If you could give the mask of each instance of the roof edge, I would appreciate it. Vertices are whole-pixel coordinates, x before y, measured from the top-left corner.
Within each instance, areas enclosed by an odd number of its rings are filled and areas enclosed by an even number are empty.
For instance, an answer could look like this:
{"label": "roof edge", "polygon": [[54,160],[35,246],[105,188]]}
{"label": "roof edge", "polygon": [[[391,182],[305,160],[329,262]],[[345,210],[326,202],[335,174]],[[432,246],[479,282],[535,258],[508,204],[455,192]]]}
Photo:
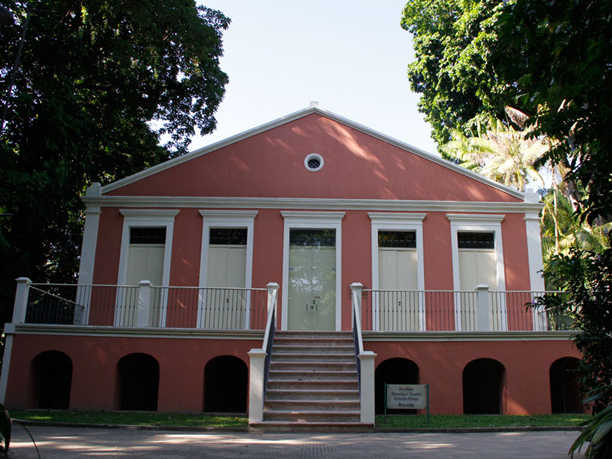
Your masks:
{"label": "roof edge", "polygon": [[349,119],[315,106],[310,106],[238,134],[172,159],[101,187],[101,195],[110,192],[180,164],[250,137],[280,126],[311,114],[318,114],[371,136],[447,168],[524,201],[525,194],[480,175],[444,159]]}

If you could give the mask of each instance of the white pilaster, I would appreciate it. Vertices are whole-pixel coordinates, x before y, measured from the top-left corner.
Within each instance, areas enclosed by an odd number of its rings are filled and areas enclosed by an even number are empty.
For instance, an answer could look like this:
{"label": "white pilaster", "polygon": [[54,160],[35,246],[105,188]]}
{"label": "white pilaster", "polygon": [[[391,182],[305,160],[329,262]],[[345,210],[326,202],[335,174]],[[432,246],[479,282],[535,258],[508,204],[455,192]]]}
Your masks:
{"label": "white pilaster", "polygon": [[375,369],[374,362],[377,355],[371,351],[364,351],[359,354],[361,374],[360,379],[360,422],[374,425],[375,419]]}
{"label": "white pilaster", "polygon": [[152,283],[147,280],[143,280],[139,282],[139,295],[137,317],[137,327],[144,327],[148,326],[149,322],[150,311],[151,305],[151,287]]}
{"label": "white pilaster", "polygon": [[16,324],[21,323],[25,323],[26,316],[29,291],[29,286],[32,282],[29,278],[25,277],[21,277],[16,280],[17,284],[13,312],[12,323]]}
{"label": "white pilaster", "polygon": [[248,354],[250,358],[249,396],[249,423],[259,422],[263,422],[264,388],[264,379],[266,352],[262,349],[252,349]]}
{"label": "white pilaster", "polygon": [[476,327],[478,331],[491,331],[490,314],[490,309],[488,297],[489,287],[488,285],[481,284],[476,286],[477,296],[477,304],[476,319],[477,327]]}
{"label": "white pilaster", "polygon": [[5,340],[4,351],[4,355],[2,365],[2,369],[0,377],[0,404],[5,404],[6,393],[8,384],[9,370],[10,368],[12,351],[13,337],[15,330],[15,325],[11,323],[6,323],[4,329]]}

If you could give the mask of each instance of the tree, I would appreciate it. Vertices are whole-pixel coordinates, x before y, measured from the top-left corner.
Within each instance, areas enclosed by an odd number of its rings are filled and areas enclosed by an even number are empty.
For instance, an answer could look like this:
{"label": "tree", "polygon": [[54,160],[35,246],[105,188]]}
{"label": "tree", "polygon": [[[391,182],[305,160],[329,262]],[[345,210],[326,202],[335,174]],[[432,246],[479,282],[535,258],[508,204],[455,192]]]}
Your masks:
{"label": "tree", "polygon": [[[0,83],[3,106],[8,104],[7,122],[0,141],[0,255],[3,261],[0,268],[0,321],[9,320],[15,277],[27,275],[38,281],[67,281],[74,278],[77,269],[82,226],[82,206],[79,197],[91,182],[110,182],[185,152],[190,138],[197,131],[204,135],[215,128],[214,113],[222,99],[228,78],[218,65],[222,51],[222,33],[230,22],[221,12],[195,6],[195,0],[122,0],[111,2],[100,0],[43,0],[27,3],[11,0],[6,5],[16,18],[16,23],[0,28]],[[26,16],[30,19],[12,96],[8,97],[10,76]],[[167,145],[159,146],[161,135],[168,139]]]}
{"label": "tree", "polygon": [[[546,272],[545,276],[549,282],[560,287],[565,293],[561,295],[547,295],[537,301],[535,306],[542,306],[551,311],[570,315],[573,319],[572,328],[581,331],[574,336],[576,346],[583,354],[581,365],[582,382],[586,390],[592,390],[604,385],[610,385],[612,379],[612,249],[608,247],[601,253],[574,248],[570,249],[569,253],[554,256],[551,262],[556,265],[555,269]],[[606,399],[601,403],[611,401]]]}
{"label": "tree", "polygon": [[581,0],[542,2],[530,0],[518,0],[508,3],[498,21],[498,44],[492,53],[490,61],[497,74],[512,82],[520,97],[522,103],[540,107],[532,121],[537,128],[533,135],[544,134],[557,140],[556,146],[542,159],[565,165],[569,171],[566,180],[578,182],[586,191],[580,202],[585,217],[592,222],[599,217],[607,220],[612,214],[612,162],[609,155],[612,150],[612,104],[612,46],[612,3],[607,0]]}
{"label": "tree", "polygon": [[495,0],[409,0],[404,9],[401,25],[413,35],[413,43],[416,60],[408,66],[408,77],[413,91],[422,94],[419,109],[433,128],[432,136],[440,146],[451,140],[451,129],[458,129],[467,135],[473,132],[477,122],[486,122],[491,117],[502,119],[505,105],[513,105],[514,91],[495,72],[489,64],[490,53],[497,41],[497,19],[503,8],[503,2]]}
{"label": "tree", "polygon": [[549,141],[532,137],[530,128],[520,129],[520,125],[529,118],[514,108],[507,107],[506,111],[514,123],[519,125],[519,130],[494,118],[489,119],[488,128],[484,133],[479,122],[476,135],[467,137],[458,129],[450,129],[453,140],[442,146],[441,150],[453,158],[460,159],[461,165],[507,186],[513,186],[521,191],[525,191],[526,185],[532,181],[537,181],[543,186],[544,182],[535,163],[549,148]]}

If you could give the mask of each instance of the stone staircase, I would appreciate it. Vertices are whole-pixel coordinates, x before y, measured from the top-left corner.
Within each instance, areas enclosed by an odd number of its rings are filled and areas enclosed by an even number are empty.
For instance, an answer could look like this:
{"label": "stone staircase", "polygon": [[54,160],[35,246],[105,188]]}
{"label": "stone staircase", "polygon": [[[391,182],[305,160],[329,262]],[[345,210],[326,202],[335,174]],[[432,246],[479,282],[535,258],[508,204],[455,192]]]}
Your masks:
{"label": "stone staircase", "polygon": [[353,337],[352,332],[307,332],[277,331],[274,339],[264,403],[264,420],[260,423],[251,424],[251,428],[271,430],[325,430],[371,430],[372,425],[362,424],[360,420],[360,403],[357,370]]}

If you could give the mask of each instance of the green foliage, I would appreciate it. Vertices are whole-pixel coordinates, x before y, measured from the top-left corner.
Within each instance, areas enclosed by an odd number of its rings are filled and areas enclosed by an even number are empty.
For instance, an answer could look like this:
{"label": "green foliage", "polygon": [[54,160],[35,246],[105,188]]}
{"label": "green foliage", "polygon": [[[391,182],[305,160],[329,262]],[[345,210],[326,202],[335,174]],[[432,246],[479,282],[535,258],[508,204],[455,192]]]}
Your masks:
{"label": "green foliage", "polygon": [[[191,135],[210,133],[215,127],[214,113],[222,99],[228,78],[219,67],[219,57],[222,53],[221,34],[230,21],[219,12],[196,6],[194,0],[123,0],[112,2],[97,0],[43,0],[27,3],[11,0],[3,4],[16,15],[16,24],[0,27],[0,87],[2,104],[8,104],[7,123],[0,140],[0,256],[0,321],[9,321],[15,277],[28,276],[37,281],[72,281],[77,270],[82,230],[82,204],[79,197],[91,182],[108,183],[185,152]],[[27,13],[30,19],[12,98],[7,100],[10,76]],[[169,141],[164,147],[158,145],[162,135]]]}
{"label": "green foliage", "polygon": [[220,416],[200,414],[166,413],[120,412],[89,411],[25,410],[14,410],[13,418],[27,421],[61,423],[97,424],[102,425],[131,425],[209,427],[238,428],[248,426],[248,419],[243,416]]}
{"label": "green foliage", "polygon": [[568,179],[581,183],[586,192],[581,204],[585,215],[591,223],[598,217],[609,218],[612,214],[612,162],[609,157],[612,146],[612,103],[612,14],[612,3],[608,0],[552,0],[545,2],[533,0],[516,0],[508,3],[499,19],[497,30],[499,42],[489,60],[497,74],[512,83],[513,90],[518,90],[518,103],[539,108],[533,119],[537,134],[544,134],[557,140],[556,146],[542,159],[565,165],[569,170]]}
{"label": "green foliage", "polygon": [[388,415],[386,422],[383,415],[376,415],[376,427],[392,429],[437,428],[443,429],[464,428],[501,428],[524,427],[561,426],[577,426],[590,419],[590,415],[578,414],[557,414],[553,415],[432,415],[428,425],[426,415]]}
{"label": "green foliage", "polygon": [[531,181],[537,181],[544,184],[535,162],[550,148],[545,140],[530,137],[530,129],[517,129],[494,118],[489,120],[487,131],[483,132],[479,123],[478,126],[477,135],[467,136],[459,129],[450,129],[451,135],[453,140],[443,145],[440,149],[452,158],[456,158],[462,161],[461,165],[477,172],[492,180],[502,183],[507,186],[513,186],[519,190],[524,191],[527,184]]}
{"label": "green foliage", "polygon": [[[575,336],[575,344],[584,356],[580,364],[581,383],[585,390],[593,390],[612,383],[612,249],[609,247],[600,253],[573,248],[566,254],[554,255],[551,261],[555,268],[545,271],[546,280],[567,293],[563,295],[547,295],[535,301],[535,306],[542,306],[554,313],[567,315],[573,319],[572,328],[578,331]],[[601,397],[597,400],[598,408],[605,406],[612,398]]]}
{"label": "green foliage", "polygon": [[489,66],[490,52],[497,42],[496,24],[504,3],[495,0],[411,0],[405,5],[401,26],[412,34],[416,61],[409,65],[408,76],[413,91],[423,94],[418,107],[433,128],[433,137],[440,146],[451,140],[451,129],[457,129],[469,133],[477,121],[484,121],[492,117],[501,118],[504,113],[504,107],[512,101],[513,91]]}
{"label": "green foliage", "polygon": [[[574,453],[581,450],[584,445],[588,444],[584,454],[587,459],[606,459],[612,457],[612,403],[608,403],[607,407],[599,412],[590,420],[584,423],[584,427],[581,433],[570,448],[569,452],[573,458]],[[608,385],[595,389],[589,394],[590,396],[585,402],[589,403],[599,401],[603,399],[612,400],[612,386]]]}
{"label": "green foliage", "polygon": [[552,269],[551,261],[554,255],[563,254],[569,255],[571,248],[582,249],[599,253],[609,247],[607,235],[612,229],[612,223],[596,226],[582,220],[568,197],[558,190],[550,190],[544,198],[544,207],[542,211],[541,231],[544,266],[545,271]]}

